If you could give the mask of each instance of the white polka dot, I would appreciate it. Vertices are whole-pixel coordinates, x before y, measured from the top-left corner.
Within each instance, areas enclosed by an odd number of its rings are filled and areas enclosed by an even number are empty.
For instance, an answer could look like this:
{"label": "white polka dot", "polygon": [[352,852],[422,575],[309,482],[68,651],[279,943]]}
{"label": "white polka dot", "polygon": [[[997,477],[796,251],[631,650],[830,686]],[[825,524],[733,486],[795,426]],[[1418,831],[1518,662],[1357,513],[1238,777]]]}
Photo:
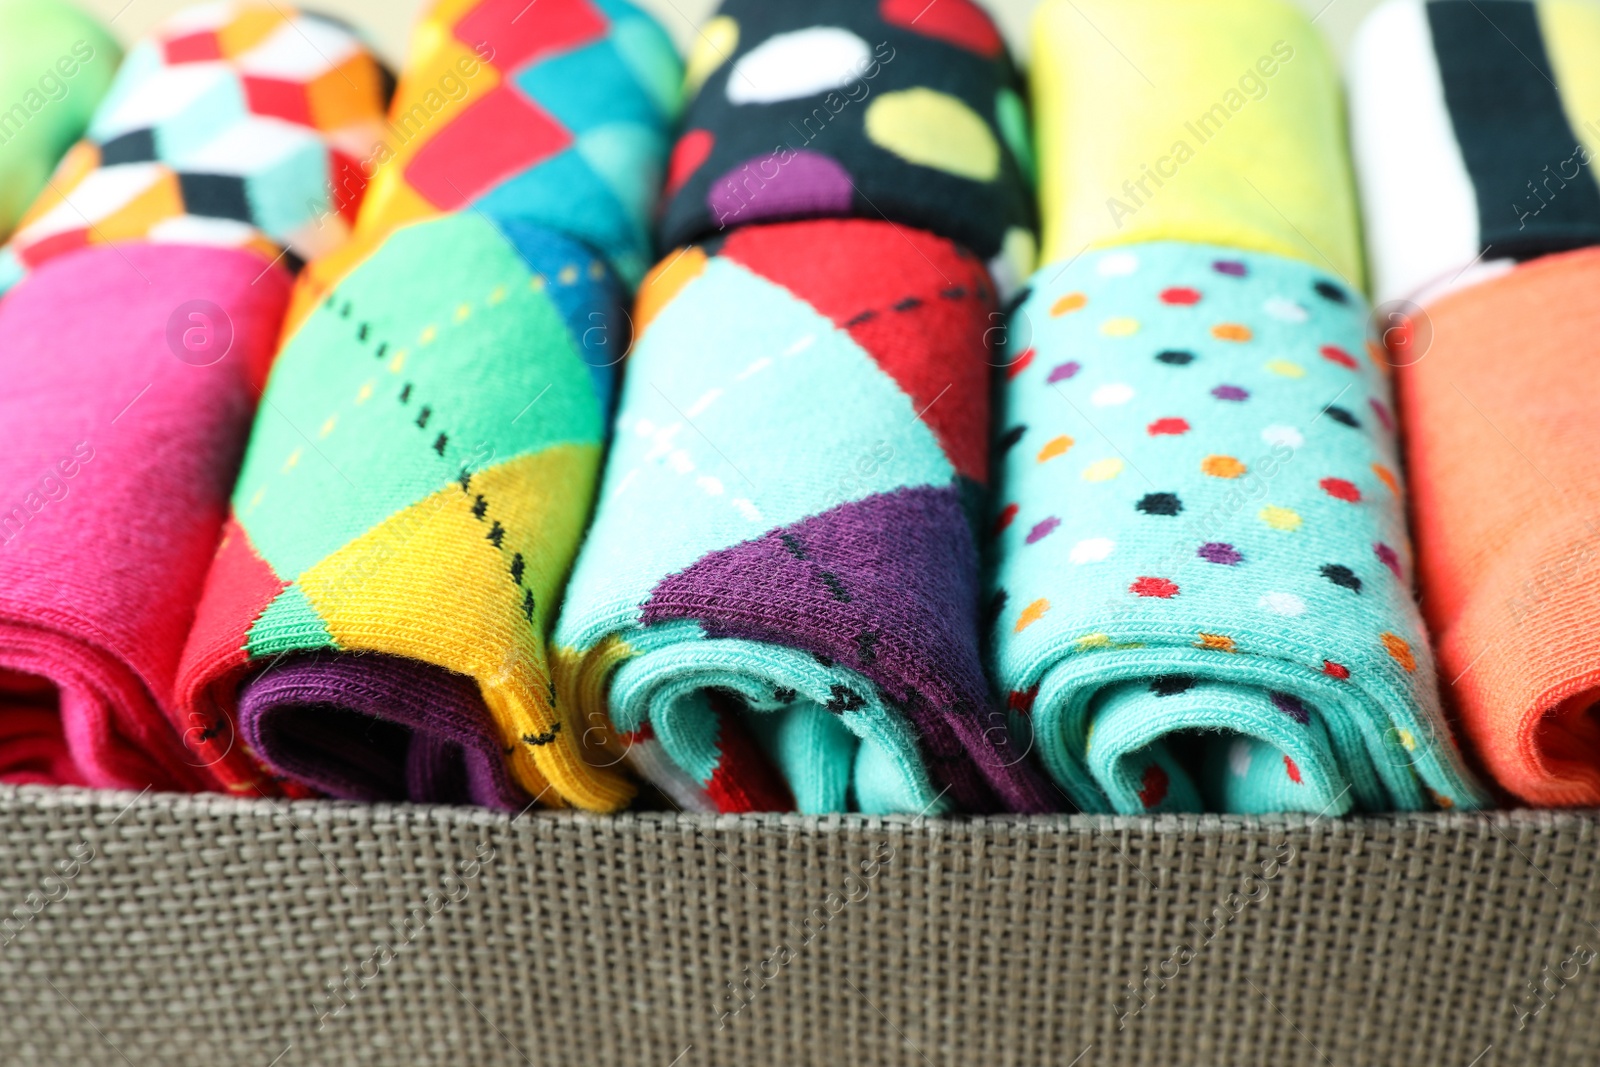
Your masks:
{"label": "white polka dot", "polygon": [[1277,592],[1272,592],[1263,596],[1259,602],[1260,606],[1277,615],[1288,617],[1294,617],[1303,614],[1306,610],[1306,604],[1301,598],[1293,594]]}
{"label": "white polka dot", "polygon": [[1264,311],[1273,318],[1290,323],[1304,323],[1309,319],[1309,313],[1305,307],[1291,300],[1280,297],[1275,297],[1268,300],[1264,305]]}
{"label": "white polka dot", "polygon": [[1106,538],[1089,538],[1081,541],[1074,545],[1070,553],[1071,562],[1080,565],[1101,561],[1109,557],[1115,547],[1115,542]]}
{"label": "white polka dot", "polygon": [[816,26],[773,36],[741,57],[730,72],[727,83],[727,97],[732,104],[768,103],[814,96],[845,87],[860,78],[872,65],[872,51],[867,42],[855,34],[838,27]]}
{"label": "white polka dot", "polygon": [[1228,757],[1230,767],[1234,775],[1241,779],[1247,777],[1252,761],[1253,750],[1250,741],[1244,738],[1236,738],[1231,744]]}
{"label": "white polka dot", "polygon": [[1124,404],[1134,398],[1135,392],[1130,386],[1124,383],[1113,383],[1099,387],[1091,396],[1091,404],[1100,407],[1116,406]]}
{"label": "white polka dot", "polygon": [[1304,444],[1304,439],[1300,432],[1293,427],[1284,425],[1274,425],[1266,428],[1260,433],[1263,441],[1270,445],[1279,445],[1291,448],[1298,448]]}
{"label": "white polka dot", "polygon": [[1097,265],[1097,271],[1100,275],[1109,277],[1130,275],[1137,271],[1139,264],[1139,260],[1134,254],[1126,252],[1118,252],[1104,255]]}

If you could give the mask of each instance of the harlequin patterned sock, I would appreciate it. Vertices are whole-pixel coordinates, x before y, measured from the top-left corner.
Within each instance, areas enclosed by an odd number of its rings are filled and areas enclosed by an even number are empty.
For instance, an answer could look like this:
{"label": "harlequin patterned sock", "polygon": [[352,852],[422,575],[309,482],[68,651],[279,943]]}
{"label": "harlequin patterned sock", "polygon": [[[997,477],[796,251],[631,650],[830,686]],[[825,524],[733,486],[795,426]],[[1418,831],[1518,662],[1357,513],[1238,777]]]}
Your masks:
{"label": "harlequin patterned sock", "polygon": [[1463,768],[1440,712],[1433,662],[1410,588],[1411,564],[1388,383],[1369,347],[1363,298],[1308,262],[1208,245],[1162,242],[1092,253],[1043,271],[1013,325],[1002,427],[1003,481],[997,520],[993,635],[996,671],[1016,710],[1030,715],[1036,747],[1055,780],[1087,811],[1347,811],[1481,806],[1487,799]]}
{"label": "harlequin patterned sock", "polygon": [[1004,297],[1029,275],[1036,254],[1031,150],[1018,77],[995,24],[970,0],[815,0],[805,4],[749,0],[724,0],[717,15],[699,30],[688,66],[689,105],[684,131],[672,154],[662,228],[663,245],[673,248],[741,225],[795,219],[857,216],[886,219],[953,238],[988,262]]}
{"label": "harlequin patterned sock", "polygon": [[44,185],[61,156],[84,131],[95,106],[105,92],[122,56],[119,47],[100,24],[63,0],[0,0],[0,107],[6,108],[6,120],[0,123],[0,240],[4,240]]}
{"label": "harlequin patterned sock", "polygon": [[[348,669],[353,687],[372,672],[370,652],[415,661],[473,680],[517,787],[543,802],[610,811],[627,803],[632,788],[618,772],[588,766],[581,753],[586,727],[553,701],[545,643],[557,598],[590,511],[617,364],[626,345],[623,276],[642,255],[651,176],[660,170],[677,77],[671,43],[652,21],[618,0],[547,0],[533,6],[489,0],[476,5],[440,4],[423,21],[391,114],[390,137],[412,132],[379,161],[351,248],[311,266],[234,494],[229,536],[215,561],[180,674],[181,699],[213,732],[198,748],[236,792],[265,787],[249,745],[227,746],[238,732],[261,741],[270,764],[326,788],[433,788],[422,775],[396,776],[395,734],[409,738],[406,758],[458,782],[470,778],[479,746],[441,750],[415,720],[367,699],[338,700],[335,725],[310,730],[311,711],[294,711],[297,733],[281,734],[270,720],[280,692],[319,686]],[[280,666],[249,687],[245,723],[236,718],[241,685],[281,654],[319,652],[312,680],[301,666]],[[327,744],[358,714],[370,718],[380,748],[366,752]],[[480,705],[454,699],[438,711],[455,721],[481,713]]]}
{"label": "harlequin patterned sock", "polygon": [[1506,272],[1519,260],[1600,242],[1600,191],[1592,162],[1600,150],[1600,8],[1579,0],[1390,0],[1369,15],[1353,42],[1350,85],[1352,141],[1361,182],[1373,270],[1380,299],[1420,298]]}
{"label": "harlequin patterned sock", "polygon": [[1065,262],[1087,249],[1163,240],[1212,243],[1306,259],[1358,289],[1362,283],[1362,253],[1336,69],[1318,30],[1295,5],[1278,0],[1043,0],[1034,15],[1032,89],[1037,118],[1043,229],[1041,263]]}
{"label": "harlequin patterned sock", "polygon": [[[187,181],[161,164],[122,164],[92,135],[57,176],[47,203],[76,205],[76,230],[39,237],[61,215],[54,206],[36,207],[9,254],[32,269],[0,304],[0,622],[0,676],[26,683],[0,685],[0,736],[30,738],[25,746],[0,745],[0,777],[128,788],[195,789],[211,783],[203,761],[190,756],[172,726],[173,680],[254,408],[281,326],[292,279],[269,232],[210,217],[213,200],[176,200]],[[246,71],[265,56],[298,72],[300,90],[309,93],[334,66],[351,76],[343,129],[377,117],[383,106],[375,63],[348,33],[269,4],[210,5],[187,12],[133,49],[93,128],[103,132],[144,115],[148,140],[160,145],[229,145],[242,132],[294,144],[295,168],[283,173],[271,157],[241,152],[230,175],[212,184],[250,192],[250,203],[322,187],[338,164],[334,133],[296,123],[267,124],[245,105]],[[130,165],[147,173],[148,183],[116,186],[137,199],[147,190],[145,220],[161,205],[178,230],[112,224],[120,216],[98,192]],[[78,172],[86,154],[102,158],[102,170]],[[85,237],[83,217],[99,218]],[[218,227],[232,235],[217,248]],[[317,34],[314,46],[295,30]]]}
{"label": "harlequin patterned sock", "polygon": [[1591,621],[1600,606],[1600,581],[1594,564],[1600,481],[1596,450],[1588,444],[1600,385],[1580,354],[1592,350],[1600,319],[1595,296],[1600,278],[1600,250],[1589,249],[1535,260],[1496,279],[1426,305],[1433,332],[1431,349],[1401,369],[1401,405],[1409,427],[1407,457],[1414,492],[1423,608],[1437,636],[1442,673],[1468,739],[1495,779],[1523,802],[1540,806],[1600,805],[1600,735],[1593,710],[1600,697],[1600,640]]}
{"label": "harlequin patterned sock", "polygon": [[[361,187],[353,156],[377,136],[389,88],[388,76],[356,36],[339,23],[271,3],[210,3],[183,10],[131,50],[82,141],[72,148],[0,257],[0,287],[10,287],[42,262],[85,247],[133,241],[249,249],[297,269],[305,258],[331,249],[346,241]],[[321,214],[315,207],[335,181],[356,190],[345,214]]]}
{"label": "harlequin patterned sock", "polygon": [[517,811],[530,799],[509,778],[498,735],[474,680],[414,660],[388,656],[316,653],[283,658],[246,683],[240,697],[240,729],[245,740],[274,770],[310,785],[328,795],[349,800],[466,803]]}
{"label": "harlequin patterned sock", "polygon": [[666,258],[643,287],[613,450],[592,528],[566,595],[555,639],[558,695],[587,722],[613,721],[622,736],[613,747],[681,805],[698,810],[747,811],[797,806],[802,811],[1048,810],[1057,800],[1008,742],[1004,716],[991,706],[976,647],[977,561],[968,514],[987,476],[988,338],[995,298],[983,262],[947,240],[884,222],[840,219],[749,227]]}

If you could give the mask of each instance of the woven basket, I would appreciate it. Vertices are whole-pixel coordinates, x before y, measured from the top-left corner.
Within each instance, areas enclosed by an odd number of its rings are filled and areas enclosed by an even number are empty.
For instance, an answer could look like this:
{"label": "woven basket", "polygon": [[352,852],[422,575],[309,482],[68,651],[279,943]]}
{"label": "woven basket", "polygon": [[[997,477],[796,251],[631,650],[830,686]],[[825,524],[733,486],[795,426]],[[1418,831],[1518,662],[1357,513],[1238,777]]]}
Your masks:
{"label": "woven basket", "polygon": [[1600,1045],[1595,815],[1539,812],[1342,819],[1201,817],[926,819],[526,815],[516,820],[472,809],[277,802],[0,788],[0,1023],[0,1064],[297,1067],[301,1065],[862,1065],[1418,1065],[1594,1065]]}

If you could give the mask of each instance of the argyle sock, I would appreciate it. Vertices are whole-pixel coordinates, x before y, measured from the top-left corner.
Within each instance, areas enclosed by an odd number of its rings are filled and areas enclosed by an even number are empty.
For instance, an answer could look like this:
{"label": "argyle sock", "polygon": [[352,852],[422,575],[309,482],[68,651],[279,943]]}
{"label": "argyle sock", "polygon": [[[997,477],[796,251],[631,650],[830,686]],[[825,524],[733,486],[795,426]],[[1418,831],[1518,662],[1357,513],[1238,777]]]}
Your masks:
{"label": "argyle sock", "polygon": [[[282,653],[318,652],[315,683],[330,692],[340,671],[370,679],[373,652],[432,666],[475,683],[517,788],[544,802],[608,811],[626,804],[632,788],[616,770],[588,765],[582,752],[590,730],[553,701],[544,641],[591,506],[617,363],[628,345],[623,281],[643,266],[649,204],[676,98],[676,56],[659,27],[621,0],[559,0],[533,6],[489,0],[475,5],[441,4],[423,20],[351,246],[309,267],[235,491],[229,539],[217,556],[180,673],[180,697],[217,732],[196,749],[239,791],[262,777],[245,745],[221,755],[236,727],[240,685]],[[439,748],[410,712],[343,697],[320,704],[338,723],[313,730],[314,708],[295,711],[296,733],[270,735],[268,689],[311,685],[303,667],[286,666],[251,686],[250,731],[271,745],[259,755],[309,782],[368,791],[437,790],[439,781],[469,782],[481,744]],[[374,752],[328,746],[357,715],[376,719]],[[404,727],[406,774],[399,776],[397,730]]]}
{"label": "argyle sock", "polygon": [[0,123],[0,240],[6,239],[25,210],[37,196],[63,153],[81,136],[99,99],[105,94],[122,54],[103,26],[63,0],[0,0],[0,108],[5,108],[6,120]]}
{"label": "argyle sock", "polygon": [[1043,270],[1017,317],[1030,328],[1030,347],[1011,352],[1003,420],[1004,474],[995,531],[994,643],[997,675],[1030,713],[1037,750],[1056,780],[1087,810],[1347,811],[1481,806],[1486,799],[1462,766],[1441,713],[1429,646],[1410,589],[1412,573],[1392,410],[1380,351],[1369,347],[1363,299],[1308,262],[1214,246],[1162,241],[1095,253]]}
{"label": "argyle sock", "polygon": [[702,240],[737,226],[794,219],[850,217],[885,218],[952,238],[988,262],[1003,299],[1030,273],[1037,248],[1027,121],[1018,78],[1000,34],[987,14],[970,0],[866,3],[856,0],[773,3],[768,0],[727,0],[697,34],[688,66],[689,106],[671,161],[661,233],[665,248]]}
{"label": "argyle sock", "polygon": [[[70,774],[57,751],[42,763],[0,750],[0,775],[120,788],[195,789],[213,782],[205,760],[191,757],[177,732],[205,729],[176,714],[172,681],[225,513],[227,495],[289,298],[288,255],[265,227],[265,204],[321,190],[339,165],[335,139],[374,122],[384,103],[375,62],[349,32],[269,3],[204,6],[179,16],[133,49],[84,141],[71,155],[4,255],[29,271],[0,303],[0,486],[8,487],[0,505],[0,673],[33,681],[0,690],[0,720],[17,713],[31,723],[29,737],[67,746]],[[332,69],[352,76],[327,87],[338,101],[336,129],[278,119],[269,124],[293,166],[276,156],[240,152],[224,185],[248,192],[247,205],[194,195],[185,166],[262,132],[262,117],[242,105],[253,69],[266,61],[298,70],[303,91]],[[105,137],[139,139],[162,161],[124,162]],[[38,733],[41,705],[58,716],[58,733]],[[55,693],[45,706],[36,695],[41,682]],[[303,199],[285,209],[310,220]],[[117,208],[110,186],[133,198]],[[191,91],[174,95],[175,79]],[[83,171],[91,156],[104,165]]]}
{"label": "argyle sock", "polygon": [[982,261],[946,239],[880,221],[838,220],[747,227],[666,258],[640,293],[633,350],[597,514],[566,595],[555,640],[558,694],[586,720],[609,713],[636,768],[686,808],[733,811],[797,805],[801,811],[1045,810],[1057,802],[1007,740],[1004,718],[991,707],[977,652],[977,553],[967,511],[987,477],[988,347],[995,298]]}
{"label": "argyle sock", "polygon": [[1419,298],[1504,273],[1518,261],[1600,242],[1600,190],[1593,160],[1600,146],[1600,12],[1591,4],[1569,0],[1390,0],[1368,15],[1353,43],[1350,66],[1351,131],[1379,300]]}
{"label": "argyle sock", "polygon": [[1086,249],[1158,240],[1182,240],[1276,253],[1317,263],[1358,289],[1362,283],[1362,250],[1348,156],[1336,69],[1318,28],[1296,6],[1275,0],[1043,0],[1033,18],[1032,95],[1037,118],[1043,229],[1041,263],[1064,263]]}
{"label": "argyle sock", "polygon": [[331,796],[352,800],[469,803],[515,811],[522,809],[530,799],[510,780],[496,730],[475,681],[411,659],[377,655],[311,654],[285,657],[251,679],[241,690],[240,734],[268,765]]}

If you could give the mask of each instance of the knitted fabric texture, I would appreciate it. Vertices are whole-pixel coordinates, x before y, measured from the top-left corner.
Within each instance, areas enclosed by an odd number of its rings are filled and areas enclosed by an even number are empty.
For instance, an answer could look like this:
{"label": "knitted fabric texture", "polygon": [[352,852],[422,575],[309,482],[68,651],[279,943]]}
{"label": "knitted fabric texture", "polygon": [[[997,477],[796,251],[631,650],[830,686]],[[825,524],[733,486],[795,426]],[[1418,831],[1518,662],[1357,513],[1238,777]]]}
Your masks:
{"label": "knitted fabric texture", "polygon": [[565,599],[556,635],[557,693],[601,737],[607,709],[621,737],[611,746],[684,807],[704,811],[768,810],[795,804],[802,811],[1046,810],[1055,801],[1007,739],[1004,715],[990,706],[976,646],[977,559],[966,509],[986,481],[989,335],[995,300],[984,263],[948,240],[885,222],[838,220],[746,227],[706,246],[685,248],[660,264],[640,293],[633,350],[597,514]]}
{"label": "knitted fabric texture", "polygon": [[1041,263],[1064,262],[1090,248],[1169,240],[1211,243],[1305,259],[1356,289],[1362,288],[1362,252],[1336,70],[1318,29],[1288,0],[1044,0],[1034,15],[1032,85],[1037,125],[1044,234]]}
{"label": "knitted fabric texture", "polygon": [[1365,302],[1322,270],[1290,258],[1172,241],[1097,252],[1043,271],[1013,325],[1001,437],[1004,478],[994,532],[993,638],[995,671],[1051,774],[1079,806],[1089,811],[1346,811],[1481,806],[1486,798],[1464,769],[1441,714],[1432,657],[1411,592],[1411,557],[1385,364],[1368,350]]}
{"label": "knitted fabric texture", "polygon": [[[382,138],[364,147],[359,172],[370,177],[360,231],[374,240],[395,227],[458,211],[473,211],[497,225],[510,221],[546,226],[592,246],[632,287],[651,263],[649,224],[663,174],[669,128],[678,111],[683,71],[673,44],[653,20],[623,0],[435,0],[420,19]],[[371,241],[312,266],[311,305],[371,251]],[[342,204],[349,193],[336,187],[331,200]]]}
{"label": "knitted fabric texture", "polygon": [[280,658],[247,683],[240,695],[240,730],[245,740],[273,769],[333,797],[361,801],[413,801],[421,803],[468,804],[518,811],[530,800],[510,779],[496,729],[474,680],[413,660],[379,655],[301,654]]}
{"label": "knitted fabric texture", "polygon": [[[226,511],[227,497],[288,298],[289,275],[253,252],[134,243],[79,251],[48,262],[0,302],[0,487],[0,760],[0,779],[135,789],[195,790],[210,784],[202,760],[189,756],[164,711],[172,707],[174,672]],[[186,334],[213,331],[205,345],[185,345]]]}
{"label": "knitted fabric texture", "polygon": [[[604,192],[578,150],[515,152],[473,180],[494,181],[482,199],[445,213],[383,183],[402,173],[415,179],[429,150],[467,151],[452,132],[459,124],[474,145],[527,146],[482,126],[484,102],[468,91],[438,112],[426,144],[379,167],[351,249],[311,268],[235,493],[230,535],[215,563],[182,670],[181,698],[216,731],[200,748],[235,792],[269,788],[255,753],[233,743],[240,684],[272,658],[290,652],[378,653],[417,661],[475,680],[518,788],[543,801],[609,811],[627,803],[633,790],[619,774],[583,762],[578,731],[555,704],[544,647],[555,604],[591,508],[615,375],[628,336],[623,289],[607,258],[626,260],[628,243],[594,228],[596,218],[620,219],[614,194]],[[490,61],[521,74],[492,97],[526,115],[557,106],[616,132],[614,164],[646,175],[660,171],[671,97],[644,88],[672,81],[653,62],[677,63],[659,28],[623,2],[550,3],[523,10],[490,0],[469,8],[442,2],[424,20],[390,122],[398,130],[444,69],[492,88],[500,76]],[[552,182],[584,202],[567,217],[580,241],[553,228]],[[415,730],[370,701],[339,707]],[[266,754],[280,768],[308,765],[279,749]],[[340,658],[323,655],[317,671],[339,672]],[[374,754],[350,753],[353,777]],[[449,175],[457,186],[475,173],[470,166]],[[483,62],[462,63],[467,40]],[[365,657],[352,657],[350,670],[367,672]],[[450,760],[473,758],[458,744]]]}
{"label": "knitted fabric texture", "polygon": [[177,14],[131,50],[83,140],[63,160],[44,195],[31,207],[9,247],[0,252],[0,287],[8,287],[47,260],[88,246],[137,241],[251,249],[297,270],[304,258],[331,250],[348,238],[356,197],[345,214],[320,212],[329,183],[357,180],[353,156],[376,137],[389,86],[387,75],[352,31],[333,21],[268,2],[240,1],[193,6]]}
{"label": "knitted fabric texture", "polygon": [[686,129],[673,150],[662,229],[663,244],[674,248],[748,223],[855,216],[894,221],[955,239],[988,261],[1004,297],[1033,269],[1036,247],[1031,148],[1017,73],[995,24],[972,0],[813,0],[809,3],[725,0],[716,16],[700,28],[689,63]]}
{"label": "knitted fabric texture", "polygon": [[0,240],[5,239],[41,190],[63,153],[82,135],[95,106],[110,84],[122,53],[105,29],[65,0],[0,0],[0,177]]}
{"label": "knitted fabric texture", "polygon": [[1372,266],[1380,299],[1421,298],[1506,272],[1517,261],[1600,242],[1600,188],[1592,165],[1600,149],[1600,8],[1580,0],[1390,0],[1367,17],[1353,44],[1350,85],[1352,139],[1361,183]]}
{"label": "knitted fabric texture", "polygon": [[1596,522],[1600,522],[1600,464],[1590,443],[1593,404],[1600,403],[1600,382],[1575,354],[1591,349],[1599,322],[1600,249],[1547,257],[1426,306],[1434,328],[1432,346],[1422,359],[1402,368],[1400,396],[1408,430],[1407,460],[1413,482],[1422,605],[1438,641],[1440,665],[1465,733],[1496,780],[1528,805],[1592,807],[1600,803],[1600,736],[1592,710],[1600,696],[1600,640],[1589,620],[1600,607],[1600,583],[1594,563]]}

